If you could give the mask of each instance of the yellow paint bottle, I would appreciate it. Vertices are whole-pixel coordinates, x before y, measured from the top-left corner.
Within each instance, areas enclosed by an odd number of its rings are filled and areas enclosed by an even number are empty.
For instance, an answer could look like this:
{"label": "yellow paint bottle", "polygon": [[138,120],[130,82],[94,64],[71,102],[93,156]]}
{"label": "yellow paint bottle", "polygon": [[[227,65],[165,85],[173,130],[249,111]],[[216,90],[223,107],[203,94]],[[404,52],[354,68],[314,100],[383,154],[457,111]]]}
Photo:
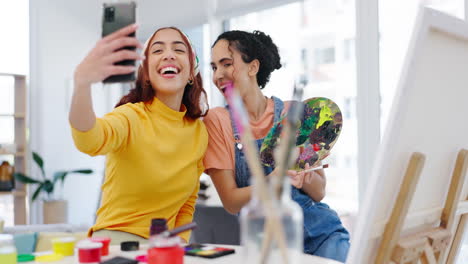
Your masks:
{"label": "yellow paint bottle", "polygon": [[52,242],[53,252],[58,255],[66,256],[70,256],[74,255],[74,248],[76,240],[74,237],[58,237],[60,238],[56,238],[52,239]]}
{"label": "yellow paint bottle", "polygon": [[16,264],[17,262],[17,253],[16,248],[14,244],[13,236],[9,234],[0,234],[0,263],[3,264]]}

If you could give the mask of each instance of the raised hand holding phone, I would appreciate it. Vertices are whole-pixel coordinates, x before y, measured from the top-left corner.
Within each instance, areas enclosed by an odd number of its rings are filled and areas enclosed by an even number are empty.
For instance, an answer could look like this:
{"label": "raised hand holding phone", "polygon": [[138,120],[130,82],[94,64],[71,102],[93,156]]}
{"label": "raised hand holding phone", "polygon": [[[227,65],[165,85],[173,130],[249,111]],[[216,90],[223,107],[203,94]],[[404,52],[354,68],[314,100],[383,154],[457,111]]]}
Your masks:
{"label": "raised hand holding phone", "polygon": [[[136,2],[121,2],[117,3],[103,3],[102,30],[102,36],[104,37],[109,35],[119,30],[120,29],[130,25],[135,24],[136,20]],[[135,71],[123,74],[114,74],[108,77],[103,80],[104,83],[129,82],[135,80]],[[135,59],[122,59],[114,63],[114,65],[131,66],[135,66]],[[134,51],[137,46],[131,45],[121,47],[115,51],[127,50]],[[135,37],[136,35],[135,31],[128,33],[128,37]]]}
{"label": "raised hand holding phone", "polygon": [[118,65],[117,62],[124,60],[141,60],[144,58],[135,50],[121,49],[130,46],[141,48],[144,46],[134,37],[129,37],[128,35],[135,32],[138,27],[135,23],[110,34],[98,41],[94,47],[77,67],[75,72],[74,79],[76,86],[88,86],[93,83],[100,82],[112,75],[118,75],[127,74],[135,71],[135,65]]}
{"label": "raised hand holding phone", "polygon": [[124,47],[132,46],[142,48],[142,44],[134,37],[127,36],[137,31],[138,25],[132,24],[106,36],[97,42],[96,44],[77,67],[74,74],[74,89],[69,116],[70,124],[76,129],[80,131],[88,131],[93,127],[96,121],[96,117],[93,109],[91,91],[91,84],[100,82],[113,75],[118,75],[131,73],[135,71],[135,66],[131,65],[117,65],[116,63],[123,60],[143,60],[142,56],[134,50],[122,49]]}

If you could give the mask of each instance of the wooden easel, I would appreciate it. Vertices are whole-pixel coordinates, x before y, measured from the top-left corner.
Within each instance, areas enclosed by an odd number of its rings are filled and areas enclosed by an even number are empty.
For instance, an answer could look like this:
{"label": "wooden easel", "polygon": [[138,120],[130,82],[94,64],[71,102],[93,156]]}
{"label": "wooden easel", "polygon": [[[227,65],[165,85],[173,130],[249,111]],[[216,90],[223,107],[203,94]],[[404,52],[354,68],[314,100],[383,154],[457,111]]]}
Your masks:
{"label": "wooden easel", "polygon": [[[455,263],[457,257],[462,243],[463,236],[466,226],[468,222],[468,213],[464,213],[466,214],[462,214],[454,235],[446,263],[451,264]],[[467,154],[466,153],[467,151],[465,150],[465,160],[464,167],[460,169],[462,170],[466,170],[466,159]],[[466,200],[464,201],[468,201],[468,197],[464,199]],[[463,183],[462,181],[460,185],[464,184]]]}
{"label": "wooden easel", "polygon": [[468,165],[468,150],[461,149],[458,154],[456,164],[453,172],[449,189],[442,214],[439,227],[431,228],[412,235],[400,238],[401,231],[423,167],[425,160],[424,154],[418,153],[413,153],[410,159],[397,199],[386,227],[379,247],[375,261],[376,264],[387,264],[391,261],[397,264],[416,264],[420,261],[424,264],[436,264],[441,262],[446,251],[453,239],[452,251],[450,249],[449,260],[454,260],[459,248],[464,227],[468,220],[468,215],[463,216],[455,236],[455,241],[450,232],[454,222],[461,192],[465,180],[466,172]]}

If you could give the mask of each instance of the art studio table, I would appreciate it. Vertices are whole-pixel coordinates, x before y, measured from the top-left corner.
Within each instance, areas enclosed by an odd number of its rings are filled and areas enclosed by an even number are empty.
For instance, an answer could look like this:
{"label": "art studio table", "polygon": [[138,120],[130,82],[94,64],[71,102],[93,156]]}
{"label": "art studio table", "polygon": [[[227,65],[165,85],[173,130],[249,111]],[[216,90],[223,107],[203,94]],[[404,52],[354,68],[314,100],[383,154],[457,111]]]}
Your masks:
{"label": "art studio table", "polygon": [[[184,264],[214,264],[218,263],[229,264],[237,264],[242,263],[241,246],[227,245],[212,245],[212,246],[233,248],[236,252],[233,254],[213,259],[204,258],[200,257],[186,256],[184,258]],[[134,251],[124,252],[120,250],[120,246],[115,245],[110,247],[110,254],[102,258],[102,262],[103,261],[110,259],[116,256],[120,256],[134,259],[136,256],[140,255],[147,254],[147,245],[141,245],[139,251]],[[303,256],[302,263],[306,264],[340,264],[340,262],[315,256],[304,254]],[[75,256],[66,257],[59,261],[49,262],[55,264],[78,264],[78,259],[75,253]],[[45,262],[21,262],[27,264],[42,264]]]}

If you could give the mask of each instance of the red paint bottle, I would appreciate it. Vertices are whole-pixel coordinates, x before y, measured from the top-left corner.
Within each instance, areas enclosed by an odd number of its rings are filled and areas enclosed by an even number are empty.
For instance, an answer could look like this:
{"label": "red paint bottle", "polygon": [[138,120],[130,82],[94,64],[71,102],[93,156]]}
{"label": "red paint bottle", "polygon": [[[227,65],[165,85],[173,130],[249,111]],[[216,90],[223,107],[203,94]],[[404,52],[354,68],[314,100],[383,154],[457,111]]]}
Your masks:
{"label": "red paint bottle", "polygon": [[89,240],[84,240],[79,242],[76,246],[78,250],[78,262],[81,263],[97,264],[101,262],[101,253],[102,243],[97,242],[93,242]]}
{"label": "red paint bottle", "polygon": [[151,264],[183,264],[184,251],[181,246],[181,242],[179,237],[165,237],[161,235],[164,231],[167,231],[167,223],[165,219],[153,219],[150,231],[150,247],[148,250],[148,263]]}
{"label": "red paint bottle", "polygon": [[184,251],[182,247],[178,244],[176,245],[165,247],[154,247],[149,249],[148,252],[148,263],[151,264],[169,264],[167,263],[176,264],[183,264]]}
{"label": "red paint bottle", "polygon": [[111,238],[107,237],[92,237],[88,239],[92,240],[90,241],[102,243],[101,254],[101,256],[105,256],[109,255],[109,245],[111,241]]}

